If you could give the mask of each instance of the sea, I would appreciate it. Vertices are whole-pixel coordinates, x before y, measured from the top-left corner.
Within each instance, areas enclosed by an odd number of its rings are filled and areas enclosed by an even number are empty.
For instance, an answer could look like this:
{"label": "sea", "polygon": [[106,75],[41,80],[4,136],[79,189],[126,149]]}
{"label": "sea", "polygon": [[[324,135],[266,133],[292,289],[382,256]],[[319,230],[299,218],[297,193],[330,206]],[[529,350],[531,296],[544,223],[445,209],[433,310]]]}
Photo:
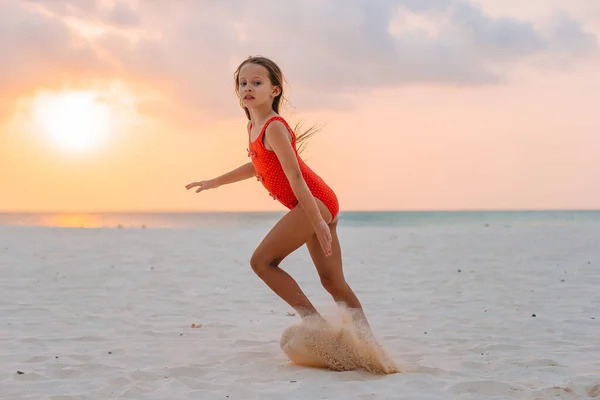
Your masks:
{"label": "sea", "polygon": [[[181,229],[208,228],[262,227],[274,225],[285,213],[282,212],[73,212],[0,212],[0,226],[86,228],[139,228],[148,229],[152,228]],[[415,227],[438,226],[485,226],[502,224],[505,228],[514,225],[545,226],[569,225],[581,223],[600,223],[600,210],[501,210],[499,211],[351,211],[341,212],[339,216],[339,226],[364,227]]]}

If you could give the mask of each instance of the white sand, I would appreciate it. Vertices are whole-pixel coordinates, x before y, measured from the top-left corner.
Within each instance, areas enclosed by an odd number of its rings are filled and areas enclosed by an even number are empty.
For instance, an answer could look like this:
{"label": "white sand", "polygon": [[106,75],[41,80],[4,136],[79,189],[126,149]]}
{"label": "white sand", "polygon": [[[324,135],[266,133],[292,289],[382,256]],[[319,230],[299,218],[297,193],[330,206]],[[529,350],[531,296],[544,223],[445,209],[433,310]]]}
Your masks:
{"label": "white sand", "polygon": [[[404,372],[382,376],[357,371],[337,372],[291,365],[280,347],[281,332],[300,320],[251,272],[247,260],[267,228],[172,230],[148,229],[108,229],[0,228],[0,399],[371,399],[402,398],[419,399],[580,399],[600,396],[600,224],[556,225],[514,224],[510,227],[492,223],[489,227],[366,228],[340,227],[347,277],[361,299],[377,338]],[[330,311],[333,303],[320,285],[305,248],[282,263],[320,307]]]}

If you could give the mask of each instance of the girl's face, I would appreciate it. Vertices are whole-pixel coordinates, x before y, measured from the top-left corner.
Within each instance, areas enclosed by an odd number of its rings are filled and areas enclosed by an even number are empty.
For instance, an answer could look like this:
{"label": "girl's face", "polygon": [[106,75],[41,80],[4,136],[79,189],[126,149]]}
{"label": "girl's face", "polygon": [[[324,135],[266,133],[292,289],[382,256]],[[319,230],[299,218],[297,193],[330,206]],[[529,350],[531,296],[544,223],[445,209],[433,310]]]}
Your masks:
{"label": "girl's face", "polygon": [[251,63],[247,63],[242,66],[239,75],[239,81],[238,94],[244,106],[250,109],[267,105],[271,107],[273,100],[280,92],[278,87],[272,85],[269,76],[269,71],[264,66]]}

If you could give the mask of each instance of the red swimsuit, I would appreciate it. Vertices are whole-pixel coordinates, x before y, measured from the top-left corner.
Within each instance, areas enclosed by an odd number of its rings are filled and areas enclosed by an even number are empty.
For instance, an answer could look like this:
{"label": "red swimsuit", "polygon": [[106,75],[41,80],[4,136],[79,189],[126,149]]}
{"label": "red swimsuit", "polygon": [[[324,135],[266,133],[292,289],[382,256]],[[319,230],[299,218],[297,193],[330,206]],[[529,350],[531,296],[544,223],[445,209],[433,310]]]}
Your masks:
{"label": "red swimsuit", "polygon": [[282,117],[276,116],[269,119],[265,124],[257,138],[253,141],[249,141],[249,147],[248,156],[252,158],[252,161],[256,171],[257,180],[261,182],[274,200],[277,200],[289,209],[293,208],[299,203],[292,189],[275,152],[269,150],[264,146],[263,139],[264,134],[269,123],[275,120],[280,120],[286,126],[292,137],[291,144],[296,155],[302,175],[309,189],[314,197],[322,201],[332,214],[332,220],[337,216],[339,209],[338,199],[332,189],[326,184],[322,178],[309,168],[299,156],[296,147],[296,137],[293,131]]}

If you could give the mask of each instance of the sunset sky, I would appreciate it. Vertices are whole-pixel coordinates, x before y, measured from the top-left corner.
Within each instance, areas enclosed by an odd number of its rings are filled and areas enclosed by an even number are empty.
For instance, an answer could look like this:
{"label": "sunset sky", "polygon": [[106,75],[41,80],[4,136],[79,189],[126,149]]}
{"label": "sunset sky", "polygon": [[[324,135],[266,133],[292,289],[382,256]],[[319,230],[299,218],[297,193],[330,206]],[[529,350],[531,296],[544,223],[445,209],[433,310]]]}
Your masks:
{"label": "sunset sky", "polygon": [[212,178],[248,162],[246,120],[233,89],[233,71],[249,55],[265,55],[281,65],[288,85],[284,89],[291,104],[281,113],[293,124],[302,118],[306,126],[321,124],[325,128],[309,141],[304,158],[337,192],[342,210],[600,209],[600,0],[526,0],[337,0],[333,1],[209,0],[0,0],[0,211],[99,211],[284,210],[255,179],[199,194],[184,189],[188,182]]}

